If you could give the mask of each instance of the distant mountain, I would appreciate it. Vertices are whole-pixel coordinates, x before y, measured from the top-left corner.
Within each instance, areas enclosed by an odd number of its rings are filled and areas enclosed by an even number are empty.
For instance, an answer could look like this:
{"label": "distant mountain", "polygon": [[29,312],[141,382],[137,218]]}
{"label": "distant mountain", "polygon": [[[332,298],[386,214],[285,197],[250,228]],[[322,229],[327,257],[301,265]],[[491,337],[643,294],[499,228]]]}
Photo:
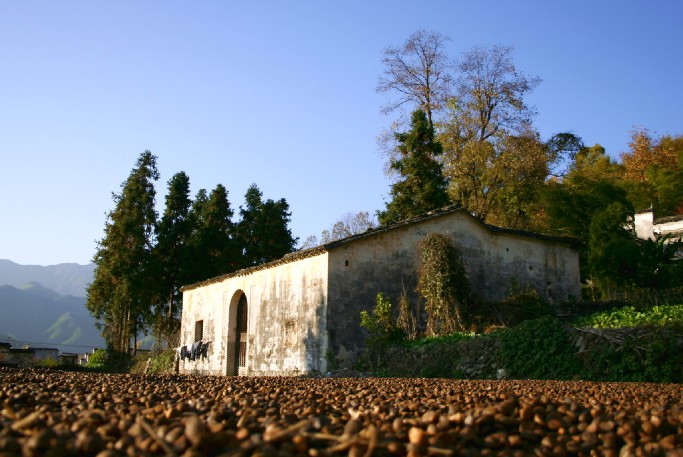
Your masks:
{"label": "distant mountain", "polygon": [[21,265],[6,259],[0,259],[0,285],[8,285],[16,287],[21,287],[28,283],[35,282],[39,283],[60,295],[70,295],[76,297],[86,297],[86,286],[92,281],[95,264],[82,265],[74,263],[66,263],[48,266],[30,265]]}
{"label": "distant mountain", "polygon": [[61,295],[35,281],[21,288],[7,285],[0,286],[0,341],[9,341],[19,346],[29,344],[34,347],[56,347],[63,352],[86,352],[95,347],[105,347],[105,343],[95,325],[95,321],[85,307],[85,298],[68,295]]}

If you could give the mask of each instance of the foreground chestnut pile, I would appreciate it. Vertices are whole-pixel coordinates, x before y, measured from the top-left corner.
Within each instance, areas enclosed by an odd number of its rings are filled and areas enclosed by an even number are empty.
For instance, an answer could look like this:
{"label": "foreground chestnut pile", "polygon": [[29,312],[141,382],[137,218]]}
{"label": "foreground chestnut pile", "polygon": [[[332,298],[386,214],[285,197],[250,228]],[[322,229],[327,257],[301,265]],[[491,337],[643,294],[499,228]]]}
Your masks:
{"label": "foreground chestnut pile", "polygon": [[413,456],[513,456],[536,455],[563,456],[654,456],[683,457],[683,386],[671,384],[610,383],[538,381],[471,381],[432,379],[334,378],[259,378],[120,375],[8,369],[0,369],[0,457],[16,457],[89,455],[98,457],[129,456],[332,456],[408,455]]}

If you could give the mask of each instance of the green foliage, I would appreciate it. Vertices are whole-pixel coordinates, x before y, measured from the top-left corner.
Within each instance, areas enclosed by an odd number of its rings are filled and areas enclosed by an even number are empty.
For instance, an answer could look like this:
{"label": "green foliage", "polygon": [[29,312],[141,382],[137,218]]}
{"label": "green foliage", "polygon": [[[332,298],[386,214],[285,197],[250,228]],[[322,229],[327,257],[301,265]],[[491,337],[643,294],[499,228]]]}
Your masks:
{"label": "green foliage", "polygon": [[[548,183],[543,194],[543,205],[548,218],[550,232],[559,235],[576,237],[579,241],[579,250],[581,275],[584,279],[590,277],[589,262],[589,228],[594,215],[614,203],[621,203],[625,209],[630,205],[626,197],[626,192],[616,183],[613,175],[607,171],[577,168],[581,172],[572,170],[562,183],[554,182]],[[610,170],[611,161],[607,158],[604,167]]]}
{"label": "green foliage", "polygon": [[683,263],[675,257],[677,253],[683,246],[683,239],[675,241],[671,240],[670,236],[666,236],[653,240],[650,239],[641,241],[638,263],[638,273],[636,279],[636,286],[654,290],[661,290],[683,286]]}
{"label": "green foliage", "polygon": [[449,335],[429,336],[405,343],[405,347],[412,347],[435,346],[452,344],[471,339],[485,336],[474,332],[457,332]]}
{"label": "green foliage", "polygon": [[425,236],[419,243],[420,261],[418,272],[418,284],[417,289],[426,300],[425,307],[427,314],[427,335],[444,335],[453,333],[460,330],[464,330],[466,326],[465,317],[466,306],[471,294],[469,284],[460,253],[448,236],[432,233]]}
{"label": "green foliage", "polygon": [[633,213],[633,208],[623,204],[615,202],[602,209],[596,211],[591,220],[589,228],[589,262],[591,273],[595,279],[620,286],[634,282],[637,274],[639,251],[634,235],[626,230],[628,219]]}
{"label": "green foliage", "polygon": [[639,310],[632,306],[626,306],[593,314],[593,315],[581,318],[574,321],[573,325],[577,327],[612,328],[647,326],[683,325],[683,304],[678,305],[669,305],[655,306],[649,309]]}
{"label": "green foliage", "polygon": [[288,225],[291,219],[291,214],[289,210],[289,205],[284,198],[277,201],[270,199],[263,201],[261,192],[256,185],[252,183],[245,195],[245,206],[240,208],[241,221],[237,225],[237,231],[240,244],[240,249],[246,266],[256,265],[277,259],[293,251],[298,239],[293,237]]}
{"label": "green foliage", "polygon": [[447,183],[442,172],[442,166],[436,159],[442,152],[442,148],[439,142],[435,140],[433,127],[429,125],[425,111],[417,110],[412,114],[411,130],[405,133],[396,134],[396,138],[399,142],[398,149],[400,157],[391,161],[390,167],[400,175],[400,180],[393,184],[390,192],[392,199],[386,206],[386,210],[378,213],[379,224],[388,225],[412,217],[417,216],[448,205],[450,201],[446,191]]}
{"label": "green foliage", "polygon": [[96,349],[90,356],[86,365],[86,368],[98,370],[102,370],[106,368],[109,364],[110,359],[108,351],[104,349]]}
{"label": "green foliage", "polygon": [[135,338],[148,324],[152,313],[151,304],[155,300],[157,275],[152,251],[156,221],[154,181],[159,177],[156,165],[156,157],[146,150],[138,159],[128,178],[122,185],[121,194],[114,194],[115,208],[107,216],[104,238],[100,241],[93,261],[96,265],[93,282],[88,286],[86,306],[97,321],[107,342],[115,351],[126,352],[131,348],[131,338]]}
{"label": "green foliage", "polygon": [[499,362],[508,372],[511,377],[517,379],[570,379],[577,375],[582,373],[582,366],[577,358],[571,345],[567,334],[559,321],[555,317],[546,316],[537,319],[526,321],[518,326],[499,333],[501,344]]}
{"label": "green foliage", "polygon": [[234,213],[228,199],[228,190],[219,183],[208,196],[203,188],[199,191],[189,213],[189,217],[192,231],[189,240],[189,256],[186,267],[190,282],[195,282],[232,272],[246,265],[242,261],[239,243],[236,239],[236,228],[231,219]]}
{"label": "green foliage", "polygon": [[147,373],[150,374],[170,373],[174,372],[175,364],[175,350],[165,350],[152,355],[151,359]]}
{"label": "green foliage", "polygon": [[162,337],[168,342],[179,328],[180,305],[182,300],[181,285],[192,283],[191,279],[189,243],[192,226],[189,216],[191,201],[189,194],[189,178],[183,171],[174,175],[168,183],[168,192],[165,199],[166,207],[157,228],[157,241],[153,251],[158,270],[158,293],[154,305],[155,318],[153,322],[154,332],[157,337],[157,344],[161,344]]}
{"label": "green foliage", "polygon": [[587,369],[587,378],[601,381],[638,382],[683,382],[683,354],[679,336],[683,328],[679,326],[665,326],[639,336],[626,336],[621,346],[615,347],[609,344],[597,345],[582,358]]}
{"label": "green foliage", "polygon": [[40,360],[37,364],[38,367],[45,368],[53,368],[58,366],[59,365],[58,361],[51,357],[47,357],[47,358]]}
{"label": "green foliage", "polygon": [[374,349],[385,347],[392,344],[396,344],[404,341],[406,335],[404,330],[398,327],[397,323],[392,316],[392,306],[389,300],[379,293],[376,298],[376,303],[371,315],[366,311],[361,311],[360,317],[362,321],[360,325],[368,331],[369,335],[366,343],[369,348]]}
{"label": "green foliage", "polygon": [[339,369],[339,363],[334,354],[332,351],[328,350],[325,354],[325,358],[327,363],[327,369],[333,371]]}

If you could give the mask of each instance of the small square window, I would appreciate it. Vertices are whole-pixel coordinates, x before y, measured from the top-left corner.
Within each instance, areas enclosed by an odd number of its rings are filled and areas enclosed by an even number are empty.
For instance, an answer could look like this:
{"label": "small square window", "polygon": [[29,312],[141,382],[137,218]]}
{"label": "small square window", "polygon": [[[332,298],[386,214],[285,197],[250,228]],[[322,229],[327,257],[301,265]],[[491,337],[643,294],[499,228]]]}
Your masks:
{"label": "small square window", "polygon": [[203,320],[200,320],[195,322],[195,336],[194,341],[201,341],[203,338]]}

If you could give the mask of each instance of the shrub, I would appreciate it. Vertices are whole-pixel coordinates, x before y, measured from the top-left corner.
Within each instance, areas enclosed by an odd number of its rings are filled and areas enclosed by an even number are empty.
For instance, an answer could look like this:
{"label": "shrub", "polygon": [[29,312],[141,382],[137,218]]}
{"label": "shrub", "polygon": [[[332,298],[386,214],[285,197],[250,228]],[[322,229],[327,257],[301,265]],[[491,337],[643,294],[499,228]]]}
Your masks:
{"label": "shrub", "polygon": [[174,372],[175,364],[175,350],[171,350],[173,349],[159,352],[155,354],[151,357],[151,361],[149,365],[148,372],[150,374],[165,373],[169,373]]}
{"label": "shrub", "polygon": [[86,369],[87,368],[98,370],[102,370],[106,368],[108,364],[109,360],[109,355],[106,349],[95,349],[90,356],[86,365]]}
{"label": "shrub", "polygon": [[576,356],[565,331],[558,319],[550,316],[545,316],[540,318],[526,321],[516,327],[499,332],[501,346],[498,363],[506,368],[511,377],[525,379],[570,379],[582,373],[582,365]]}
{"label": "shrub", "polygon": [[379,293],[376,298],[376,303],[371,315],[366,311],[361,311],[361,326],[368,330],[369,334],[366,343],[369,348],[380,348],[392,344],[400,343],[405,340],[405,331],[398,326],[392,315],[392,306],[389,300],[384,297],[382,293]]}
{"label": "shrub", "polygon": [[51,357],[47,357],[47,358],[40,360],[37,364],[38,367],[45,368],[53,368],[58,366],[60,364],[55,359]]}

